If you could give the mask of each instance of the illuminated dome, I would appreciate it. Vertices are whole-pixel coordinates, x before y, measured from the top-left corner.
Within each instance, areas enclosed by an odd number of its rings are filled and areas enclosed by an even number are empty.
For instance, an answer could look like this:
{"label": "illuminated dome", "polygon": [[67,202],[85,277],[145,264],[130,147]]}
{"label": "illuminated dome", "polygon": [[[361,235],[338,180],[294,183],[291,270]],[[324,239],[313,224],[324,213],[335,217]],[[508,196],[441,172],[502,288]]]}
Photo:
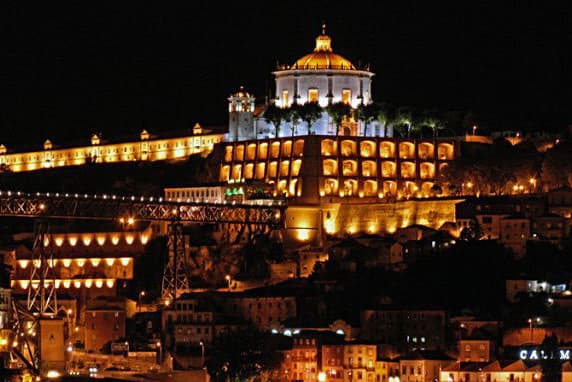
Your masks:
{"label": "illuminated dome", "polygon": [[295,62],[290,68],[296,70],[321,70],[325,69],[344,70],[356,70],[356,67],[347,59],[333,52],[331,45],[331,38],[325,34],[325,28],[322,29],[322,34],[316,38],[316,46],[313,52],[302,57]]}

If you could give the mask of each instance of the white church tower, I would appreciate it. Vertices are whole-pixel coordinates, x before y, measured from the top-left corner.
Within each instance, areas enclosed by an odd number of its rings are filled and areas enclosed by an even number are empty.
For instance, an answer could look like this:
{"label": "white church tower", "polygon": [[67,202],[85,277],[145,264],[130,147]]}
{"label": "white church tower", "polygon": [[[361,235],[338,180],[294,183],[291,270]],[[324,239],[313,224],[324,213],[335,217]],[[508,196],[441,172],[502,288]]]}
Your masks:
{"label": "white church tower", "polygon": [[248,92],[245,92],[244,87],[241,86],[238,92],[234,93],[228,98],[229,104],[229,126],[228,141],[237,141],[251,139],[255,139],[256,135],[254,119],[255,97],[251,96]]}
{"label": "white church tower", "polygon": [[[280,65],[272,73],[275,78],[275,92],[274,104],[280,108],[290,108],[295,102],[299,105],[316,102],[323,108],[321,117],[310,126],[305,121],[299,121],[295,124],[285,120],[280,123],[279,136],[294,136],[311,134],[318,135],[335,135],[358,136],[392,136],[378,120],[370,122],[366,131],[364,123],[349,116],[337,127],[325,109],[333,103],[345,103],[353,109],[373,102],[371,89],[373,73],[368,66],[357,66],[344,57],[334,52],[331,37],[326,34],[326,27],[324,23],[320,34],[316,37],[313,51],[303,56],[290,65]],[[266,121],[263,114],[254,112],[254,98],[241,87],[239,91],[229,97],[229,130],[227,141],[234,141],[274,137],[276,128]]]}

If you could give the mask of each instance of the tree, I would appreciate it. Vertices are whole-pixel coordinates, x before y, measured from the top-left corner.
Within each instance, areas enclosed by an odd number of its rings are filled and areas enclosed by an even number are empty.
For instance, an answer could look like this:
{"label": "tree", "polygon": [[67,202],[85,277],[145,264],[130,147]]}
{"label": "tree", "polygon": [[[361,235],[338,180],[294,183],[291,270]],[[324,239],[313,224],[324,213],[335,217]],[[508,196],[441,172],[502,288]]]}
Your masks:
{"label": "tree", "polygon": [[285,114],[284,109],[278,107],[272,103],[267,106],[264,112],[264,116],[266,123],[270,123],[274,126],[275,130],[275,136],[278,137],[279,135],[280,126],[282,122],[285,118]]}
{"label": "tree", "polygon": [[266,332],[261,332],[253,327],[250,327],[236,331],[229,332],[220,336],[215,340],[211,349],[209,349],[209,357],[206,363],[208,372],[212,381],[219,382],[226,381],[227,377],[231,382],[238,381],[244,381],[258,376],[270,370],[278,368],[282,360],[282,356],[278,349],[279,342],[281,336],[276,336]]}
{"label": "tree", "polygon": [[400,136],[410,138],[412,129],[414,128],[413,121],[413,114],[411,109],[407,107],[402,107],[397,110],[396,116],[394,122],[394,126],[397,130]]}
{"label": "tree", "polygon": [[561,381],[561,362],[558,355],[559,353],[559,345],[557,336],[554,334],[545,337],[539,349],[546,357],[540,357],[540,363],[542,370],[542,382],[556,382]]}
{"label": "tree", "polygon": [[293,137],[296,133],[296,129],[298,124],[301,119],[301,108],[302,108],[299,104],[295,103],[293,103],[289,108],[283,109],[285,114],[285,115],[284,119],[288,122],[292,123],[292,135]]}
{"label": "tree", "polygon": [[356,118],[359,120],[364,122],[364,136],[367,136],[367,130],[368,124],[377,118],[380,112],[380,106],[374,103],[371,103],[366,105],[360,104],[356,110]]}
{"label": "tree", "polygon": [[572,185],[572,142],[562,142],[546,152],[541,167],[541,175],[543,183],[547,185],[550,188],[554,188],[562,186],[568,186]]}
{"label": "tree", "polygon": [[384,128],[384,136],[387,134],[387,130],[390,125],[394,123],[395,119],[395,112],[394,108],[390,105],[386,103],[379,104],[378,114],[376,118],[379,122],[383,124]]}
{"label": "tree", "polygon": [[320,119],[322,115],[322,108],[318,102],[307,102],[301,106],[299,110],[300,118],[307,123],[308,130],[308,134],[311,134],[312,128],[313,123]]}
{"label": "tree", "polygon": [[424,127],[430,129],[432,133],[432,137],[435,138],[438,136],[438,131],[444,129],[444,127],[441,122],[433,111],[426,111],[421,114],[419,124],[420,127]]}
{"label": "tree", "polygon": [[338,102],[329,105],[325,108],[327,112],[333,120],[336,127],[336,136],[339,136],[339,131],[341,123],[345,117],[349,117],[351,112],[351,107],[349,104],[342,102]]}

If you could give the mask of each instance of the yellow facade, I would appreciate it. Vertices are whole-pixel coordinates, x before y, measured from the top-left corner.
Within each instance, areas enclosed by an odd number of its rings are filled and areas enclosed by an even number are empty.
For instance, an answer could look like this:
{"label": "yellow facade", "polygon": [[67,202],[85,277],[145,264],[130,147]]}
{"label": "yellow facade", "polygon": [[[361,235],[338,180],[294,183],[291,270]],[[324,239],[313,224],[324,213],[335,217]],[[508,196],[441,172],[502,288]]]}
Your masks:
{"label": "yellow facade", "polygon": [[211,152],[215,144],[222,142],[223,134],[203,134],[201,127],[196,124],[192,135],[164,139],[152,138],[147,131],[142,130],[139,141],[124,142],[109,144],[102,143],[100,137],[96,135],[92,136],[90,146],[83,146],[57,149],[53,147],[52,141],[47,140],[44,144],[44,151],[8,153],[5,146],[0,145],[0,166],[14,172],[30,171],[60,167],[83,165],[89,163],[109,163],[139,161],[154,161],[183,159],[191,155]]}
{"label": "yellow facade", "polygon": [[[284,195],[288,197],[311,197],[318,196],[322,198],[395,198],[399,199],[428,197],[441,194],[432,187],[438,183],[439,174],[457,155],[454,140],[447,139],[431,140],[407,140],[387,138],[306,136],[230,143],[226,144],[224,159],[220,171],[219,180],[223,182],[229,181],[258,180],[274,185],[276,195]],[[311,190],[304,188],[302,181],[306,182],[311,178],[318,180],[317,188]]]}
{"label": "yellow facade", "polygon": [[[56,289],[71,290],[89,289],[98,290],[113,290],[117,285],[117,280],[133,279],[134,257],[143,251],[153,234],[151,225],[139,231],[93,232],[71,233],[56,233],[47,237],[44,242],[44,246],[49,246],[53,254],[53,258],[48,265],[52,268],[53,277],[45,281],[46,285],[53,284]],[[30,274],[32,269],[41,267],[39,260],[33,258],[29,252],[16,257],[12,265],[14,269],[10,286],[16,290],[27,290],[30,286],[34,289],[38,288],[40,281],[35,279],[30,285]]]}

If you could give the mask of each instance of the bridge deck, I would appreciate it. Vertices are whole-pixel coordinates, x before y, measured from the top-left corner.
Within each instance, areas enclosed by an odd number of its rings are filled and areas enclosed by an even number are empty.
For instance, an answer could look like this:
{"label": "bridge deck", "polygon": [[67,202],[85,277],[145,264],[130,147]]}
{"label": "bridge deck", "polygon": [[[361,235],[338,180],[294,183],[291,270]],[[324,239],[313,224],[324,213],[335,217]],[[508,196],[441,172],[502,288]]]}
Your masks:
{"label": "bridge deck", "polygon": [[0,216],[56,218],[103,220],[129,219],[153,221],[172,221],[206,223],[259,224],[257,225],[280,226],[283,221],[285,203],[278,201],[262,201],[254,204],[222,203],[184,202],[166,202],[161,198],[106,195],[35,193],[29,193],[9,191],[0,191]]}

